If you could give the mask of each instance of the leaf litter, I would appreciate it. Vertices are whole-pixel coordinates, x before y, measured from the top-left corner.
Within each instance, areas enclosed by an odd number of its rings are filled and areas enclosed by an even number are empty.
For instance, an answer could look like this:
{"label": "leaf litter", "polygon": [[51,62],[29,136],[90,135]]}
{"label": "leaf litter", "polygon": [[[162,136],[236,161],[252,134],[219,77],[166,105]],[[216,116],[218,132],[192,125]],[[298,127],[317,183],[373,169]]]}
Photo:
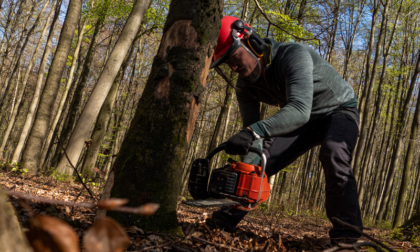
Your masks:
{"label": "leaf litter", "polygon": [[[144,231],[139,227],[134,226],[122,228],[112,219],[105,217],[94,223],[96,208],[73,207],[53,205],[38,202],[26,201],[20,205],[17,198],[11,196],[11,201],[16,210],[20,222],[30,241],[33,230],[41,232],[42,236],[35,239],[36,244],[43,246],[42,240],[47,241],[57,242],[51,246],[59,248],[68,242],[79,245],[77,249],[70,246],[65,250],[56,250],[61,251],[94,251],[150,251],[154,252],[175,251],[183,252],[198,251],[203,252],[222,251],[323,251],[329,247],[328,231],[331,225],[328,219],[313,215],[288,215],[282,211],[269,211],[256,210],[251,212],[239,223],[235,235],[222,230],[211,230],[205,225],[205,221],[218,208],[210,208],[202,209],[178,204],[177,214],[179,222],[185,236],[181,236]],[[102,192],[102,188],[89,186],[96,199],[92,198],[79,182],[57,182],[53,178],[40,176],[24,176],[14,173],[0,175],[0,183],[3,188],[14,191],[52,199],[73,202],[88,202],[96,204]],[[388,231],[373,227],[365,228],[364,232],[382,241],[392,245],[392,248],[407,251],[417,251],[414,245],[409,242],[400,242],[387,240],[383,238]],[[125,199],[116,199],[111,201],[102,203],[104,208],[111,209],[125,204]],[[59,225],[65,233],[54,232],[52,227]],[[65,239],[54,239],[65,234]],[[153,210],[154,206],[145,206]],[[28,205],[32,213],[28,212]]]}

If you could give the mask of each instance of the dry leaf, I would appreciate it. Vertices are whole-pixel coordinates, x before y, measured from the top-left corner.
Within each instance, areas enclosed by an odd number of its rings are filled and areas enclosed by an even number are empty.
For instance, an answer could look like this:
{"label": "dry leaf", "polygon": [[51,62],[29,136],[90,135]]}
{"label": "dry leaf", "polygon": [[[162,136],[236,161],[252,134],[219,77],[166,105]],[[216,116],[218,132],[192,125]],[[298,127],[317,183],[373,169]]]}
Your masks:
{"label": "dry leaf", "polygon": [[97,219],[94,225],[88,229],[83,239],[83,246],[87,252],[122,252],[127,248],[130,243],[130,239],[122,227],[117,222],[112,219],[108,217],[102,217]]}
{"label": "dry leaf", "polygon": [[152,215],[159,209],[160,205],[156,203],[148,203],[138,207],[138,208],[136,212],[137,214],[145,216],[148,216]]}
{"label": "dry leaf", "polygon": [[78,237],[72,227],[65,222],[59,219],[53,217],[47,216],[37,216],[30,219],[29,222],[29,230],[26,235],[31,245],[35,252],[45,252],[49,251],[56,252],[76,252],[80,251]]}
{"label": "dry leaf", "polygon": [[108,210],[112,210],[116,208],[124,205],[128,203],[130,201],[127,199],[112,198],[104,200],[103,200],[98,203],[98,206],[103,209]]}

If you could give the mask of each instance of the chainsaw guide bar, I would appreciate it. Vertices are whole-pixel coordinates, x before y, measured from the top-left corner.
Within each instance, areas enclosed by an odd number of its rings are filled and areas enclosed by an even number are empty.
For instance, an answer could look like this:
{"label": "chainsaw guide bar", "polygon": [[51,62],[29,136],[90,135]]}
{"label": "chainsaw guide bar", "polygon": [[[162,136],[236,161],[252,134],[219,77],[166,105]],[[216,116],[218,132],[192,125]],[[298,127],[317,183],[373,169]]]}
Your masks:
{"label": "chainsaw guide bar", "polygon": [[205,199],[203,200],[183,201],[182,200],[182,204],[188,205],[190,206],[204,208],[213,207],[232,206],[237,206],[242,205],[238,202],[226,199]]}

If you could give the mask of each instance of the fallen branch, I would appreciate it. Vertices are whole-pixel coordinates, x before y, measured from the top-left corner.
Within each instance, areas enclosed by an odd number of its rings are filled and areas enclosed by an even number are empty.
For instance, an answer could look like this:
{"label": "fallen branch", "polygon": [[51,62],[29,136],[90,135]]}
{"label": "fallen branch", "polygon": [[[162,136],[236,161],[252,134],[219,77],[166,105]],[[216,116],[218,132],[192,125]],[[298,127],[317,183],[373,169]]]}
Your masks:
{"label": "fallen branch", "polygon": [[332,220],[338,224],[349,228],[355,232],[366,237],[367,238],[375,242],[384,248],[390,251],[391,252],[396,252],[396,251],[392,249],[388,246],[384,244],[378,240],[367,234],[361,231],[356,227],[347,223],[346,223],[335,217],[333,217]]}
{"label": "fallen branch", "polygon": [[322,251],[325,252],[333,252],[345,249],[352,249],[358,252],[359,252],[359,248],[360,248],[363,246],[369,246],[375,248],[376,251],[379,252],[384,252],[378,245],[372,242],[363,242],[359,243],[349,244],[341,243],[331,248]]}
{"label": "fallen branch", "polygon": [[198,241],[211,245],[221,248],[221,247],[226,248],[233,251],[244,251],[224,244],[214,243],[200,238],[194,237],[183,237],[178,235],[168,234],[164,234],[156,232],[154,232],[150,231],[152,232],[147,232],[147,234],[154,234],[160,236],[169,236],[182,239],[186,239],[191,241],[194,240]]}
{"label": "fallen branch", "polygon": [[212,245],[218,247],[222,247],[235,251],[242,251],[244,250],[237,249],[233,247],[227,245],[215,243],[199,238],[195,237],[188,237],[185,239],[194,240],[195,240],[203,242],[207,244]]}
{"label": "fallen branch", "polygon": [[67,159],[71,166],[74,170],[74,171],[77,175],[78,178],[82,184],[88,192],[93,199],[95,199],[95,196],[94,198],[93,194],[87,186],[83,181],[83,180],[80,176],[77,170],[71,162],[66,152],[66,151],[60,142],[60,141],[55,142],[61,147]]}
{"label": "fallen branch", "polygon": [[105,207],[101,207],[101,201],[97,204],[92,203],[88,202],[70,202],[64,201],[45,198],[17,192],[8,190],[3,190],[6,194],[10,196],[14,196],[18,198],[27,200],[40,202],[48,204],[53,204],[65,206],[72,206],[92,209],[97,207],[111,211],[123,212],[142,215],[149,215],[157,211],[159,204],[153,203],[149,203],[139,207],[130,207],[122,206],[113,208]]}

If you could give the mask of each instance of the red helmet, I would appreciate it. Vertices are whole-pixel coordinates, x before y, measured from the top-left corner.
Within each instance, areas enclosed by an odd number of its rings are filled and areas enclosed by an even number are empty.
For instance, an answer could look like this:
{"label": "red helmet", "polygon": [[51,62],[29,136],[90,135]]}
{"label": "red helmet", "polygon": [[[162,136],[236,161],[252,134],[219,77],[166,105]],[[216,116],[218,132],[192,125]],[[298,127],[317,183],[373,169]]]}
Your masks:
{"label": "red helmet", "polygon": [[219,65],[229,58],[236,50],[240,46],[240,42],[249,31],[251,31],[251,27],[246,23],[240,19],[235,17],[229,16],[224,16],[221,20],[221,27],[218,38],[217,45],[213,57],[213,61],[210,67],[211,68],[215,67]]}

